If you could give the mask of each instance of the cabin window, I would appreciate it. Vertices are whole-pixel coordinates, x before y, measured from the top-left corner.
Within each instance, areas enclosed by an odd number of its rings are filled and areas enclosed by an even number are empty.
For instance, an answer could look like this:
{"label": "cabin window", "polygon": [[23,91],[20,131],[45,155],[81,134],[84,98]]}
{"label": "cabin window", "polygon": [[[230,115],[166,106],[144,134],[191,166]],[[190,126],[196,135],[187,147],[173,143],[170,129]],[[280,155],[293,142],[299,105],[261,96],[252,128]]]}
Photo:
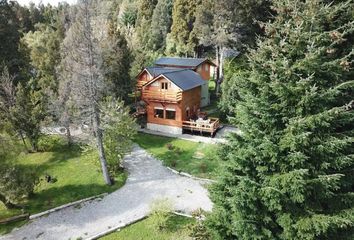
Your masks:
{"label": "cabin window", "polygon": [[209,65],[207,64],[205,64],[205,71],[208,71],[209,69]]}
{"label": "cabin window", "polygon": [[162,109],[155,108],[154,110],[154,114],[155,118],[164,118],[164,110]]}
{"label": "cabin window", "polygon": [[161,85],[161,89],[166,90],[168,90],[168,82],[162,82]]}
{"label": "cabin window", "polygon": [[176,118],[176,111],[174,110],[166,110],[166,119],[175,120]]}

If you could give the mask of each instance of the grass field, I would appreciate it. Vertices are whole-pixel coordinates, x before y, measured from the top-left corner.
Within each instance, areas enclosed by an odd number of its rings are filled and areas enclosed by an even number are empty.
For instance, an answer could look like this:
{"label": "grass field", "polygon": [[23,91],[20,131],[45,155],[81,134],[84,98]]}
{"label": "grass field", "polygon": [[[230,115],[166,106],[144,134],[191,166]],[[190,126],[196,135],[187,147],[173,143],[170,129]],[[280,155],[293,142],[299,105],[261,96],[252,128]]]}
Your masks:
{"label": "grass field", "polygon": [[169,220],[166,229],[160,230],[154,229],[152,222],[150,218],[148,218],[125,228],[118,232],[113,233],[105,237],[101,238],[101,240],[183,240],[190,239],[189,234],[188,225],[196,221],[193,219],[175,215],[172,215]]}
{"label": "grass field", "polygon": [[[113,186],[109,186],[105,185],[100,169],[97,152],[91,149],[85,149],[78,145],[75,145],[69,148],[62,139],[58,139],[49,151],[28,154],[20,151],[17,156],[11,160],[18,164],[30,168],[34,168],[42,180],[38,184],[33,195],[24,203],[26,212],[33,213],[37,213],[70,202],[107,192],[111,192],[121,187],[125,182],[127,175],[123,172],[118,175]],[[1,203],[0,208],[0,219],[19,214],[20,210],[7,210]],[[0,225],[0,234],[4,234],[17,224]],[[44,180],[46,173],[56,179],[54,183],[49,183]]]}
{"label": "grass field", "polygon": [[217,172],[217,170],[220,164],[215,157],[215,153],[218,147],[217,145],[193,142],[174,138],[170,138],[146,134],[139,133],[134,141],[147,150],[150,154],[163,161],[164,165],[168,166],[177,170],[189,173],[195,176],[206,178],[214,178]]}

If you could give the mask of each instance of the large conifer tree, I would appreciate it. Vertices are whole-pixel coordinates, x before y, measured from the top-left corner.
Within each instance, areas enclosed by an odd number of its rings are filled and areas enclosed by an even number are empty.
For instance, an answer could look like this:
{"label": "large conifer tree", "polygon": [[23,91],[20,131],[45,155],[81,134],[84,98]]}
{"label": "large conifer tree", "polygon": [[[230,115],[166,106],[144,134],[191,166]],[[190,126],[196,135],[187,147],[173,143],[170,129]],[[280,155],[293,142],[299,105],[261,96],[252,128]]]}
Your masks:
{"label": "large conifer tree", "polygon": [[235,120],[242,131],[241,136],[234,135],[220,153],[221,159],[225,161],[225,168],[217,184],[212,188],[211,195],[215,204],[213,212],[206,223],[214,235],[214,239],[354,239],[354,87],[352,61],[353,63],[353,1],[337,1],[333,2],[317,0],[273,0],[274,10],[277,14],[273,22],[263,25],[267,35],[258,41],[257,48],[248,54],[249,68],[233,78],[238,100],[228,103],[235,111]]}

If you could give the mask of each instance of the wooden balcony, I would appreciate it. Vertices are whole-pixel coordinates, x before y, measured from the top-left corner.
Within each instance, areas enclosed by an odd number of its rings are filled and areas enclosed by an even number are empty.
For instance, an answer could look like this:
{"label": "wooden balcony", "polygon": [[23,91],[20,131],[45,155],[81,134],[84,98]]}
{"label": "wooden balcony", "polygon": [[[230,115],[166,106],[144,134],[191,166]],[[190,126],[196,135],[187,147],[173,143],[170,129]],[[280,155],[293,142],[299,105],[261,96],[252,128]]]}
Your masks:
{"label": "wooden balcony", "polygon": [[183,121],[182,128],[194,132],[196,131],[202,133],[206,132],[211,134],[211,136],[213,136],[220,126],[220,122],[218,118],[209,118],[206,120],[187,121]]}
{"label": "wooden balcony", "polygon": [[142,98],[145,99],[154,101],[173,102],[178,102],[182,100],[182,92],[163,91],[149,90],[143,90],[142,93]]}

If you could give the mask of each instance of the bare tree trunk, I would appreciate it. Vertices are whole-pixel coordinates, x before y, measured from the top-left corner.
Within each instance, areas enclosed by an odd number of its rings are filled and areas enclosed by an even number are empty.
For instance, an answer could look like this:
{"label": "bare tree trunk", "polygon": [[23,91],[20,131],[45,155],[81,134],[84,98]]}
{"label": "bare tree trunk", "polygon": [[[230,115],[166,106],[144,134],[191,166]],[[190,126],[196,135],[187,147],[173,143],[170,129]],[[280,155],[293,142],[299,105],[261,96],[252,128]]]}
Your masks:
{"label": "bare tree trunk", "polygon": [[96,136],[96,142],[99,154],[100,161],[103,175],[105,181],[107,185],[112,185],[112,182],[110,177],[109,174],[106,160],[105,153],[103,145],[103,139],[102,132],[100,128],[100,119],[99,112],[97,108],[95,108],[94,111],[93,125],[95,134]]}
{"label": "bare tree trunk", "polygon": [[218,71],[219,75],[218,74],[218,79],[216,87],[216,94],[218,95],[220,93],[221,85],[220,87],[222,80],[223,82],[224,74],[223,68],[224,62],[224,49],[225,51],[224,47],[220,47],[219,50],[220,51],[219,54],[219,67]]}
{"label": "bare tree trunk", "polygon": [[70,126],[65,126],[66,131],[67,143],[69,147],[72,146],[72,142],[73,144],[70,128]]}
{"label": "bare tree trunk", "polygon": [[214,93],[216,97],[217,94],[217,87],[219,80],[220,64],[220,47],[218,46],[216,46],[216,61],[217,65],[215,79],[215,86]]}
{"label": "bare tree trunk", "polygon": [[20,131],[19,134],[23,143],[24,146],[27,152],[29,152],[25,139],[23,135],[22,131]]}

